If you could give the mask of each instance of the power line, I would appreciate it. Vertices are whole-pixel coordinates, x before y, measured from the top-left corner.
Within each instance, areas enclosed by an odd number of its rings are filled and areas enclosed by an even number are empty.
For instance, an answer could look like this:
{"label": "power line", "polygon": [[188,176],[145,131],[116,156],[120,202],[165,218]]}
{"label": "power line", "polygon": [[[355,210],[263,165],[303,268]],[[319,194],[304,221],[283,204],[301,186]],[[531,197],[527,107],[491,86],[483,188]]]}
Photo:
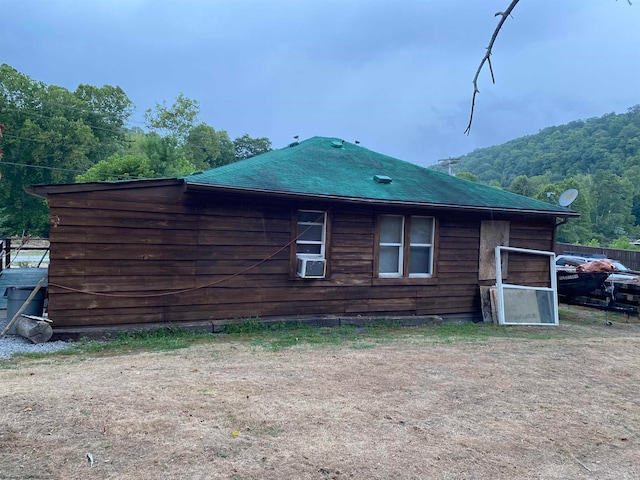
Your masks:
{"label": "power line", "polygon": [[[62,171],[71,173],[82,174],[87,173],[87,171],[83,170],[67,169],[59,167],[52,167],[40,165],[34,165],[22,163],[12,162],[0,161],[0,166],[7,165],[24,167],[36,169],[43,169],[55,171]],[[140,180],[150,178],[148,177],[141,177],[133,175],[127,174],[106,173],[102,173],[98,172],[97,174],[105,178],[110,177],[115,177],[119,179],[123,179]]]}
{"label": "power line", "polygon": [[19,166],[24,167],[38,169],[43,169],[59,171],[64,171],[72,173],[77,173],[82,174],[87,172],[83,170],[68,169],[60,167],[53,167],[41,165],[33,165],[24,163],[10,162],[0,160],[0,166],[5,165]]}
{"label": "power line", "polygon": [[17,136],[10,134],[4,134],[3,137],[13,139],[26,141],[42,143],[47,143],[51,142],[51,140],[47,140],[32,138],[23,137]]}
{"label": "power line", "polygon": [[[48,144],[52,147],[56,147],[56,143],[64,142],[64,139],[54,140],[49,139],[45,140],[43,139],[23,137],[9,134],[4,134],[3,138],[43,144]],[[90,149],[88,153],[100,157],[103,159],[110,155],[117,153],[117,149],[111,148],[103,148],[107,145],[99,144],[101,148],[97,149]],[[56,154],[52,154],[39,158],[41,159],[53,157]],[[120,143],[118,145],[125,149],[128,148]]]}

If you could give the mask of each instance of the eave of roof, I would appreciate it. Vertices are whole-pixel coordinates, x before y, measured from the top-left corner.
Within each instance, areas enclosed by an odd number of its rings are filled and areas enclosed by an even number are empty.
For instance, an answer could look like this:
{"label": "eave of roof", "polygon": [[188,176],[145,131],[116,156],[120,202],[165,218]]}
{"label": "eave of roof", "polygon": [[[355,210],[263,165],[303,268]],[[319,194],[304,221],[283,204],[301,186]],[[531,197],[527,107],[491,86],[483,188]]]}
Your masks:
{"label": "eave of roof", "polygon": [[256,195],[276,198],[315,201],[328,201],[355,204],[398,206],[425,208],[436,210],[459,211],[471,212],[514,213],[530,215],[551,215],[555,217],[577,217],[580,213],[569,211],[557,211],[552,212],[529,209],[517,208],[501,208],[481,206],[474,206],[410,201],[369,199],[358,197],[350,197],[321,194],[302,194],[264,190],[259,190],[251,188],[216,186],[207,184],[187,183],[185,192],[204,192],[249,195]]}
{"label": "eave of roof", "polygon": [[99,182],[92,182],[69,184],[47,184],[33,185],[25,188],[25,191],[31,194],[45,198],[52,194],[58,194],[82,192],[94,191],[115,190],[129,189],[145,187],[147,188],[154,187],[175,186],[184,184],[184,180],[176,178],[163,178],[159,179],[145,179]]}

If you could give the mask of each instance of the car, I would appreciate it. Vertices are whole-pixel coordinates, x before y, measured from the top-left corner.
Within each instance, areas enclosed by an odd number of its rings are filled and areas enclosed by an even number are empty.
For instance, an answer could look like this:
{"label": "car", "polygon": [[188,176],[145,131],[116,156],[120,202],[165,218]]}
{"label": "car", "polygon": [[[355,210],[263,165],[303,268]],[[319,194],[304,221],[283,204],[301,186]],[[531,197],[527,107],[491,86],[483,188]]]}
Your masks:
{"label": "car", "polygon": [[609,276],[608,281],[626,281],[635,279],[639,277],[640,273],[636,271],[630,269],[621,263],[617,261],[613,260],[612,262],[616,268],[616,272]]}
{"label": "car", "polygon": [[556,267],[564,268],[569,267],[574,267],[589,262],[599,260],[607,260],[613,264],[617,270],[608,277],[607,281],[625,281],[632,280],[640,275],[639,273],[630,269],[620,262],[616,260],[609,259],[602,255],[599,255],[590,257],[574,255],[563,254],[556,256]]}
{"label": "car", "polygon": [[556,263],[555,261],[557,267],[574,267],[587,262],[591,261],[585,257],[576,256],[570,255],[557,255],[556,258]]}

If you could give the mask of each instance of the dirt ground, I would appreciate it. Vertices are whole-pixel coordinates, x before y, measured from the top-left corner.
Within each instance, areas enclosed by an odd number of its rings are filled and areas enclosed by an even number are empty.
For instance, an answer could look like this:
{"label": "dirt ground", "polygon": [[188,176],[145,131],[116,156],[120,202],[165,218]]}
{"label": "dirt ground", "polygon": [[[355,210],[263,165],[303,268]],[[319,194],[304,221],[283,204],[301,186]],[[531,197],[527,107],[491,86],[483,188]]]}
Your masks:
{"label": "dirt ground", "polygon": [[19,361],[0,370],[0,478],[113,479],[189,478],[258,479],[640,479],[640,324],[615,324],[609,327],[598,321],[541,328],[522,338],[479,337],[451,338],[428,336],[411,329],[390,339],[322,346],[302,345],[273,351],[257,342],[221,340],[171,352],[103,356],[61,357]]}

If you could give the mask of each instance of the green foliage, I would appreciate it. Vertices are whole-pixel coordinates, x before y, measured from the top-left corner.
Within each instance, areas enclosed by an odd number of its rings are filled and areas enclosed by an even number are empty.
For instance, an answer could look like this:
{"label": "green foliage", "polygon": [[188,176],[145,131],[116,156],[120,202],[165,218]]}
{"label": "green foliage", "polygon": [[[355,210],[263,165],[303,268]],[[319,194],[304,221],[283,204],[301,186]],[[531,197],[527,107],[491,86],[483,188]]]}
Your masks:
{"label": "green foliage", "polygon": [[186,158],[182,147],[178,145],[177,139],[172,136],[162,137],[155,133],[134,135],[129,142],[129,153],[123,156],[114,155],[92,166],[87,172],[76,177],[77,182],[101,181],[169,177],[177,177],[189,174],[196,170],[195,166]]}
{"label": "green foliage", "polygon": [[634,245],[632,244],[630,239],[625,236],[614,239],[609,245],[609,248],[616,249],[627,250],[640,251],[640,246]]}
{"label": "green foliage", "polygon": [[454,175],[458,178],[474,182],[478,182],[478,177],[472,173],[470,172],[459,172]]}
{"label": "green foliage", "polygon": [[237,323],[226,324],[223,328],[223,333],[228,334],[240,335],[247,334],[251,334],[259,332],[263,332],[269,330],[277,330],[282,327],[281,323],[277,323],[273,324],[260,322],[258,317],[243,318]]}
{"label": "green foliage", "polygon": [[51,353],[19,353],[6,360],[0,360],[0,369],[10,369],[24,359],[37,359],[60,356],[77,356],[81,362],[87,354],[100,355],[126,354],[141,351],[168,351],[185,348],[194,344],[224,342],[244,342],[274,351],[292,347],[307,346],[339,345],[357,349],[372,348],[379,344],[409,338],[411,342],[424,341],[430,343],[481,342],[493,338],[519,338],[541,340],[569,337],[573,338],[577,335],[594,335],[592,330],[580,332],[588,324],[604,325],[605,321],[625,323],[628,319],[623,314],[612,312],[590,312],[589,318],[585,318],[583,313],[574,309],[569,311],[560,309],[559,316],[562,324],[570,323],[578,329],[559,329],[555,327],[500,326],[492,324],[463,322],[413,327],[401,327],[397,323],[381,320],[364,327],[347,326],[328,328],[315,328],[296,323],[263,324],[256,318],[249,319],[235,326],[229,326],[227,335],[213,335],[207,332],[191,332],[178,328],[166,328],[153,331],[119,332],[106,340],[94,341],[85,339],[69,344],[69,348]]}
{"label": "green foliage", "polygon": [[476,150],[460,159],[458,169],[469,171],[477,175],[481,181],[488,183],[492,180],[496,180],[506,187],[518,176],[523,175],[530,177],[548,174],[563,178],[580,174],[590,174],[602,169],[621,176],[631,165],[640,165],[640,104],[629,109],[627,113],[618,115],[611,113],[598,118],[592,118],[585,121],[580,120],[559,126],[545,128],[537,134],[518,138],[501,145]]}
{"label": "green foliage", "polygon": [[205,124],[201,124],[194,127],[187,136],[184,146],[186,158],[195,166],[196,170],[206,170],[232,163],[240,159],[236,157],[234,143],[230,139],[227,132],[223,130],[216,131],[214,128]]}
{"label": "green foliage", "polygon": [[141,178],[151,178],[154,174],[149,159],[130,155],[122,156],[114,155],[106,159],[101,161],[89,168],[87,172],[76,177],[76,182],[95,182],[102,181],[123,180]]}
{"label": "green foliage", "polygon": [[153,132],[175,136],[181,143],[185,140],[190,131],[194,128],[200,109],[198,101],[189,98],[180,93],[174,102],[171,107],[167,107],[166,102],[156,103],[155,108],[146,110],[145,115],[145,122],[148,129]]}
{"label": "green foliage", "polygon": [[539,200],[554,204],[558,202],[560,194],[569,189],[576,189],[581,192],[571,206],[571,209],[581,214],[578,219],[570,219],[567,223],[560,226],[557,231],[557,240],[564,243],[577,244],[583,244],[593,238],[593,227],[591,217],[591,205],[589,196],[586,187],[573,177],[557,183],[547,183],[540,186],[537,195],[533,196]]}
{"label": "green foliage", "polygon": [[210,333],[202,332],[188,332],[182,329],[169,327],[151,331],[118,332],[106,341],[93,341],[84,339],[57,353],[63,355],[71,355],[89,353],[128,352],[144,350],[157,351],[168,351],[185,348],[199,341],[212,337]]}
{"label": "green foliage", "polygon": [[[580,219],[572,219],[558,229],[558,240],[569,243],[583,244],[593,240],[599,243],[607,243],[624,236],[636,239],[640,234],[640,155],[640,104],[629,109],[627,113],[617,115],[613,113],[584,121],[580,120],[559,126],[546,128],[537,134],[519,138],[501,145],[476,150],[460,159],[458,168],[468,171],[478,176],[479,181],[494,186],[500,186],[513,192],[556,204],[560,194],[568,188],[577,188],[580,193],[578,199],[570,208],[581,213]],[[547,197],[547,192],[554,192],[553,196]]]}
{"label": "green foliage", "polygon": [[521,175],[515,178],[511,183],[508,189],[510,191],[517,194],[529,197],[533,197],[535,192],[534,187],[531,180],[527,176]]}
{"label": "green foliage", "polygon": [[593,205],[591,215],[594,233],[602,235],[605,239],[612,239],[629,234],[634,231],[635,218],[632,213],[634,187],[628,179],[606,171],[597,171],[596,173],[588,176],[586,184]]}
{"label": "green foliage", "polygon": [[[635,193],[634,190],[634,195],[632,199],[632,206],[631,213],[634,218],[634,226],[640,226],[640,193]],[[632,180],[632,184],[637,185],[639,184]]]}
{"label": "green foliage", "polygon": [[221,155],[220,134],[212,127],[205,124],[199,124],[189,131],[185,141],[184,150],[187,159],[195,166],[196,170],[205,170],[218,166],[217,161]]}
{"label": "green foliage", "polygon": [[219,136],[218,137],[220,144],[221,151],[219,159],[216,165],[212,167],[226,165],[234,162],[238,160],[235,156],[235,148],[234,144],[231,140],[227,132],[223,130],[224,131],[218,131]]}
{"label": "green foliage", "polygon": [[243,160],[272,150],[270,140],[264,137],[258,138],[251,138],[248,134],[244,134],[242,137],[238,137],[233,142],[236,160]]}
{"label": "green foliage", "polygon": [[25,192],[25,187],[40,184],[58,184],[143,178],[180,177],[194,172],[218,167],[271,150],[271,141],[264,137],[253,138],[246,134],[232,141],[225,130],[219,130],[198,121],[200,107],[198,101],[180,94],[169,107],[165,101],[146,111],[145,118],[149,133],[138,127],[127,128],[126,123],[133,111],[134,105],[120,87],[80,84],[73,93],[62,87],[44,84],[20,73],[4,63],[0,67],[0,121],[4,134],[0,139],[0,236],[30,234],[36,236],[47,236],[49,227],[48,209],[45,201]]}
{"label": "green foliage", "polygon": [[0,184],[0,216],[2,220],[0,235],[5,236],[26,233],[39,236],[47,234],[49,225],[47,208],[44,201],[25,193],[24,188],[29,185],[55,183],[71,183],[77,173],[83,172],[100,160],[123,151],[124,132],[123,127],[132,110],[132,103],[119,87],[104,86],[99,88],[81,84],[74,93],[60,86],[48,86],[16,71],[4,63],[0,68],[0,122],[7,128],[0,144],[3,155],[0,170],[2,177]]}

